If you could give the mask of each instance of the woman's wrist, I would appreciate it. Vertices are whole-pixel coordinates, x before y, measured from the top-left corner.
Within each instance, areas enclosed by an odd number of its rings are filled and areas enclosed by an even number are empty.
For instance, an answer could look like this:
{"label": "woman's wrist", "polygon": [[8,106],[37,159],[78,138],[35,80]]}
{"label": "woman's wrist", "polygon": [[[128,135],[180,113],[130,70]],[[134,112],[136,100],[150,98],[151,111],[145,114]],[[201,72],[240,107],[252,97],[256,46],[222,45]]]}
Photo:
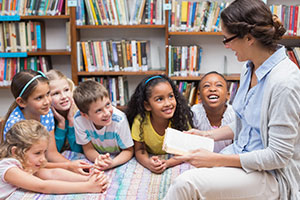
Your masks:
{"label": "woman's wrist", "polygon": [[205,137],[208,137],[214,140],[215,140],[213,133],[213,130],[207,130],[209,131],[204,131]]}

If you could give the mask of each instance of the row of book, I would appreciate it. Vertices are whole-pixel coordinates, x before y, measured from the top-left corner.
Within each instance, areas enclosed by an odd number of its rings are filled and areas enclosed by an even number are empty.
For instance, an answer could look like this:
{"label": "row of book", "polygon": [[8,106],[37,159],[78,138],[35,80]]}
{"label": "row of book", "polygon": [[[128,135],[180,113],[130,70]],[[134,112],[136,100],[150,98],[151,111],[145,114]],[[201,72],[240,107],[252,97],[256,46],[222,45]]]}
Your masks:
{"label": "row of book", "polygon": [[39,49],[41,49],[42,45],[41,22],[31,21],[27,21],[29,22],[4,22],[0,23],[0,52],[18,52],[35,51]]}
{"label": "row of book", "polygon": [[288,56],[298,67],[300,70],[300,47],[291,47],[293,48],[288,48],[287,53]]}
{"label": "row of book", "polygon": [[193,82],[181,81],[175,81],[175,82],[180,93],[184,94],[183,95],[186,99],[187,103],[191,106],[198,103],[198,83],[194,81]]}
{"label": "row of book", "polygon": [[285,5],[271,5],[270,8],[273,14],[277,15],[279,19],[280,19],[287,31],[286,34],[292,36],[300,36],[300,12],[299,5],[289,5],[291,6]]}
{"label": "row of book", "polygon": [[169,76],[199,76],[200,74],[200,70],[202,53],[202,49],[201,47],[197,45],[189,46],[172,46],[170,45],[168,50],[169,50],[168,54],[169,70]]}
{"label": "row of book", "polygon": [[[198,87],[199,81],[194,81],[190,82],[186,81],[175,81],[175,82],[180,93],[182,93],[185,98],[186,98],[187,103],[191,106],[195,105],[193,104],[198,104],[200,99],[199,93],[199,89]],[[238,86],[239,86],[239,82],[237,81],[227,81],[228,87],[228,91],[230,95],[230,96],[227,102],[228,104],[232,104],[233,101],[237,92]]]}
{"label": "row of book", "polygon": [[0,58],[0,86],[9,86],[14,75],[19,72],[24,70],[31,69],[36,71],[41,70],[39,71],[45,72],[49,70],[51,66],[51,61],[49,57],[39,56],[38,57],[34,56],[35,57],[17,58]]}
{"label": "row of book", "polygon": [[67,7],[67,0],[1,0],[0,3],[0,14],[1,16],[14,15],[26,16],[35,15],[43,16],[44,15],[50,15],[50,16],[66,14],[67,15],[69,14],[69,10]]}
{"label": "row of book", "polygon": [[116,71],[114,72],[123,71],[147,71],[150,67],[149,63],[150,53],[149,41],[130,40],[118,40],[116,41],[110,40],[106,41],[87,41],[77,42],[77,53],[78,71],[86,71],[90,72],[99,71]]}
{"label": "row of book", "polygon": [[128,101],[129,101],[128,82],[125,76],[118,76],[116,77],[84,77],[79,81],[93,80],[98,82],[104,85],[107,89],[109,93],[112,104],[112,105],[117,106],[123,106],[127,105]]}
{"label": "row of book", "polygon": [[220,31],[220,14],[224,8],[226,8],[229,4],[229,2],[219,2],[213,1],[215,2],[205,1],[198,2],[190,1],[181,1],[181,3],[176,0],[172,0],[172,8],[170,13],[169,11],[169,25],[168,23],[169,31],[173,32],[178,31],[193,31],[197,32],[199,31],[212,32],[216,32]]}
{"label": "row of book", "polygon": [[76,21],[77,25],[125,25],[148,24],[165,24],[164,17],[163,4],[164,6],[164,0],[134,0],[130,1],[126,0],[77,0],[76,15]]}

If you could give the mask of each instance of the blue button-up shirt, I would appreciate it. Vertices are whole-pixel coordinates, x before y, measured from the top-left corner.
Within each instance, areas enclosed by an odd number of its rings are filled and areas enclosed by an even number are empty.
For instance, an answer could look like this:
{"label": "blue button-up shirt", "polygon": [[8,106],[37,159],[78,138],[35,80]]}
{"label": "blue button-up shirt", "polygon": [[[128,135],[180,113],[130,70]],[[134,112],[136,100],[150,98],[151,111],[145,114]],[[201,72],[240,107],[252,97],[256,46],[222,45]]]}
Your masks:
{"label": "blue button-up shirt", "polygon": [[250,60],[246,65],[247,69],[244,75],[244,81],[240,83],[240,86],[237,93],[233,103],[233,108],[237,115],[241,120],[242,124],[242,128],[237,140],[236,140],[230,145],[221,151],[221,153],[226,154],[239,154],[256,150],[262,149],[264,148],[261,137],[260,128],[260,115],[264,91],[265,81],[270,71],[274,68],[277,63],[286,57],[286,52],[284,47],[280,46],[280,48],[261,65],[255,72],[257,79],[257,83],[254,87],[250,88],[251,80],[251,75],[253,68],[253,64]]}

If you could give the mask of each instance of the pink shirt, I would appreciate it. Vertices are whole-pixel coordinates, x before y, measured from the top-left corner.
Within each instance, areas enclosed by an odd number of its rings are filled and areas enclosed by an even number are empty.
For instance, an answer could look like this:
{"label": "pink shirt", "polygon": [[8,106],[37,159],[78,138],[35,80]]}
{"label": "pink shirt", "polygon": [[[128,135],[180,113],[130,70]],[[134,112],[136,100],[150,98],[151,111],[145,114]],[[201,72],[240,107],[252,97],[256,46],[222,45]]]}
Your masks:
{"label": "pink shirt", "polygon": [[21,163],[17,160],[13,158],[5,158],[1,160],[0,161],[0,177],[1,175],[0,184],[0,199],[4,199],[6,198],[12,193],[19,188],[6,182],[6,180],[4,179],[6,171],[9,169],[13,167],[17,167],[21,169],[22,169],[22,167]]}

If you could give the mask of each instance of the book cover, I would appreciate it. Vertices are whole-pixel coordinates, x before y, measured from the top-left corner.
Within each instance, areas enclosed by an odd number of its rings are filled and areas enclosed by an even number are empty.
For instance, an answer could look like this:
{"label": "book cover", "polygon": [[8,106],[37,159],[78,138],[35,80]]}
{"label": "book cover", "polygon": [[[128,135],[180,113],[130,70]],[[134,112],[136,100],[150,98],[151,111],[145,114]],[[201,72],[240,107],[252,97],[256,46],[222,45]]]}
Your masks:
{"label": "book cover", "polygon": [[88,66],[87,57],[86,53],[85,42],[81,42],[81,48],[83,57],[84,65],[83,65],[85,69],[85,71],[88,71]]}
{"label": "book cover", "polygon": [[4,47],[5,49],[4,45],[4,41],[3,37],[4,39],[3,34],[3,23],[0,23],[0,52],[4,52]]}
{"label": "book cover", "polygon": [[172,154],[183,155],[188,154],[190,151],[198,149],[205,149],[212,152],[214,148],[214,141],[213,139],[197,135],[187,134],[177,130],[171,128],[167,128],[165,134],[163,145],[162,149],[168,153]]}
{"label": "book cover", "polygon": [[185,31],[187,27],[188,11],[188,1],[182,1],[181,4],[181,30],[184,31]]}

